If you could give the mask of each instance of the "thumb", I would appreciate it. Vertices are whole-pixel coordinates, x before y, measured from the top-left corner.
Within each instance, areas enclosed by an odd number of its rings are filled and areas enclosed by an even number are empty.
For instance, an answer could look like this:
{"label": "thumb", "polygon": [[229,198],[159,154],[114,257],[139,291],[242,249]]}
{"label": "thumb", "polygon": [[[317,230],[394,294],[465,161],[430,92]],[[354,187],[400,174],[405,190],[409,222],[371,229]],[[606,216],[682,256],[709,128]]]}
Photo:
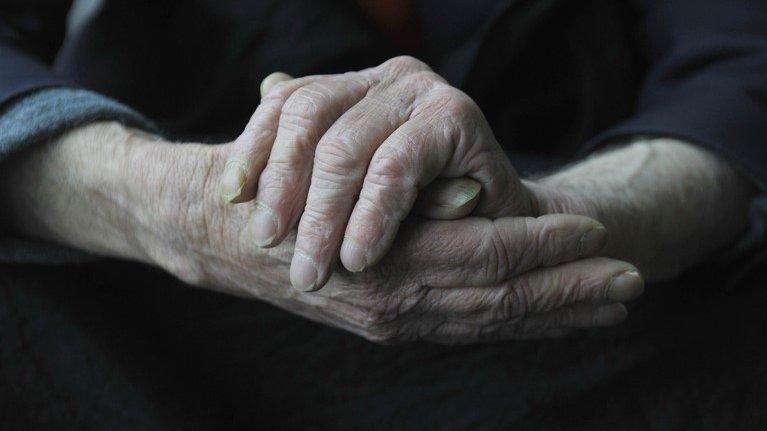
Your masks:
{"label": "thumb", "polygon": [[264,78],[260,85],[260,93],[262,98],[277,84],[284,81],[292,80],[294,78],[286,73],[280,72],[274,72]]}
{"label": "thumb", "polygon": [[451,220],[466,217],[473,211],[478,204],[481,190],[481,184],[474,180],[467,178],[440,179],[438,178],[420,191],[416,202],[413,208],[414,212],[422,217],[439,220]]}

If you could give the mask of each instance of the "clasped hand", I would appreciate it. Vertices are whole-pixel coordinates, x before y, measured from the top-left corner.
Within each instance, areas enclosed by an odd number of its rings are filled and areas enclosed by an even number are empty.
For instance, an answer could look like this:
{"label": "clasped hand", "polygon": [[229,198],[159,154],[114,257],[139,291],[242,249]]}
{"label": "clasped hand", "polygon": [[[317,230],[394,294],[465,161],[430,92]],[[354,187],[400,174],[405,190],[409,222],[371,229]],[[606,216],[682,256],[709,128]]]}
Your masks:
{"label": "clasped hand", "polygon": [[[227,160],[220,175],[221,194],[226,202],[247,204],[243,242],[268,248],[293,244],[292,232],[297,226],[290,270],[290,281],[299,291],[317,291],[331,281],[328,288],[316,293],[290,295],[292,299],[328,308],[322,313],[302,307],[298,312],[345,328],[375,340],[430,339],[452,342],[559,335],[574,328],[611,325],[622,321],[627,313],[622,303],[640,295],[643,281],[632,264],[596,257],[606,242],[606,231],[599,222],[582,216],[540,213],[538,201],[556,196],[556,192],[540,190],[536,184],[520,180],[476,104],[465,94],[452,87],[420,61],[401,56],[372,69],[338,75],[314,76],[295,79],[279,74],[268,77],[262,87],[263,99],[243,133],[223,150]],[[452,221],[405,220],[413,210],[432,219],[452,219],[472,213],[473,217]],[[333,271],[338,257],[350,274]]]}

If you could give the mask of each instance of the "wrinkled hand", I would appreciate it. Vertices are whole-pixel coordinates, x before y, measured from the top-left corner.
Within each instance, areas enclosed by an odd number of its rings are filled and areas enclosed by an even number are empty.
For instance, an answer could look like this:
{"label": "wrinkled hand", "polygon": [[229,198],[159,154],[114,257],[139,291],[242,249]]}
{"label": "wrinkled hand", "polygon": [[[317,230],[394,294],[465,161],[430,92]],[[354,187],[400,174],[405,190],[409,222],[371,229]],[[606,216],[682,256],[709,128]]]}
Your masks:
{"label": "wrinkled hand", "polygon": [[227,155],[226,147],[194,144],[178,145],[127,130],[116,124],[97,124],[75,129],[52,144],[25,153],[0,172],[0,201],[6,203],[15,231],[106,255],[137,260],[159,266],[190,284],[240,296],[267,301],[293,312],[383,342],[422,339],[453,343],[560,335],[573,328],[612,325],[626,318],[626,310],[621,303],[632,299],[642,292],[642,280],[632,265],[612,259],[593,258],[605,245],[606,229],[592,219],[572,214],[490,219],[475,217],[452,221],[434,221],[410,217],[404,224],[388,255],[378,265],[362,273],[335,270],[324,289],[309,294],[289,287],[289,267],[293,250],[294,234],[272,249],[261,249],[252,242],[254,205],[225,205],[216,193]]}
{"label": "wrinkled hand", "polygon": [[[401,222],[411,211],[420,193],[422,202],[430,200],[451,208],[476,209],[473,214],[491,217],[532,214],[532,200],[495,138],[480,110],[467,95],[449,85],[423,63],[410,57],[398,57],[374,68],[340,75],[312,76],[280,82],[267,92],[244,132],[232,146],[222,183],[222,190],[227,201],[246,202],[255,198],[258,208],[253,218],[253,240],[262,246],[278,245],[298,222],[298,230],[291,270],[291,283],[302,291],[320,289],[330,276],[337,255],[348,270],[358,272],[375,265],[390,248]],[[436,178],[470,178],[477,181],[464,180],[461,187],[435,187],[430,190],[422,190]]]}
{"label": "wrinkled hand", "polygon": [[160,175],[164,198],[156,215],[173,222],[162,230],[160,253],[153,253],[158,264],[189,283],[230,294],[267,301],[296,314],[355,333],[375,342],[392,343],[415,340],[457,343],[560,336],[576,328],[602,327],[618,324],[628,316],[624,303],[642,294],[644,281],[633,265],[612,259],[598,257],[607,241],[607,231],[598,221],[579,215],[553,214],[536,217],[467,218],[447,221],[407,217],[389,252],[374,268],[356,274],[340,269],[334,270],[324,288],[313,293],[290,288],[290,265],[296,237],[290,233],[280,245],[265,250],[252,243],[255,205],[229,205],[222,203],[216,191],[227,155],[225,148],[193,145],[170,145],[160,152],[156,143],[145,160],[169,161],[173,167],[159,170],[157,174],[143,176],[147,184],[155,184],[154,175]]}
{"label": "wrinkled hand", "polygon": [[452,221],[435,221],[412,218],[406,220],[388,255],[375,267],[360,273],[335,271],[324,288],[316,292],[302,292],[288,286],[289,263],[293,249],[294,235],[289,235],[281,245],[267,250],[259,249],[252,243],[252,231],[246,226],[253,213],[250,206],[219,206],[221,214],[207,218],[206,227],[219,238],[211,243],[227,246],[203,253],[198,260],[203,265],[205,277],[200,283],[238,295],[263,299],[303,316],[346,330],[380,343],[426,340],[448,344],[561,336],[574,329],[610,326],[621,322],[628,316],[623,303],[641,295],[644,282],[632,265],[612,259],[591,257],[600,252],[606,241],[606,231],[599,223],[586,217],[570,215],[548,215],[537,218],[525,217],[490,219],[475,217]]}

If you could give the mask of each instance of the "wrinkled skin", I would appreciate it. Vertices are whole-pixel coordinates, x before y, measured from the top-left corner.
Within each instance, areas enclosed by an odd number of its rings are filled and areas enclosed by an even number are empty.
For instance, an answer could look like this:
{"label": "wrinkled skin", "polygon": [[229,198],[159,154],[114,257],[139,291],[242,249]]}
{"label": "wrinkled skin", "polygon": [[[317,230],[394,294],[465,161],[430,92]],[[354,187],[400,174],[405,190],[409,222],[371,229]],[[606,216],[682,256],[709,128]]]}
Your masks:
{"label": "wrinkled skin", "polygon": [[411,211],[420,191],[439,177],[453,178],[468,177],[479,183],[482,191],[474,215],[492,217],[534,215],[535,199],[518,177],[477,105],[466,94],[454,88],[422,62],[411,57],[397,57],[371,69],[337,75],[313,76],[279,82],[268,89],[245,131],[237,140],[227,164],[222,190],[225,199],[236,202],[257,201],[254,240],[262,246],[275,246],[297,225],[296,250],[291,269],[291,283],[300,290],[321,289],[338,255],[347,270],[358,272],[375,265],[386,253],[395,237],[401,222]]}
{"label": "wrinkled skin", "polygon": [[[721,159],[688,143],[660,138],[628,143],[535,181],[519,181],[473,102],[412,59],[404,58],[383,64],[375,87],[364,94],[379,95],[409,86],[416,96],[434,103],[372,102],[371,113],[390,105],[411,111],[398,130],[411,124],[419,133],[402,139],[405,149],[377,145],[384,141],[362,139],[377,132],[345,120],[355,109],[334,109],[333,95],[355,86],[361,72],[332,77],[289,79],[271,90],[237,141],[217,146],[173,143],[108,122],[79,127],[48,144],[7,159],[0,171],[0,198],[11,231],[109,256],[142,261],[162,268],[193,285],[275,304],[290,311],[385,344],[416,339],[452,343],[559,336],[577,328],[610,326],[626,319],[625,303],[642,294],[643,280],[633,262],[652,280],[668,279],[732,242],[744,228],[754,187]],[[310,118],[327,120],[291,128],[282,118],[289,101],[312,79],[331,79],[338,87],[323,100],[330,108]],[[445,198],[436,218],[460,218],[477,205],[473,217],[449,221],[406,217],[423,186],[440,176],[469,185],[427,194]],[[339,252],[345,265],[358,270],[341,239],[349,236],[370,246],[362,272],[350,272],[334,265]],[[320,266],[316,283],[295,279],[296,256],[308,255]],[[280,219],[272,242],[263,242],[265,201]],[[307,224],[302,218],[296,235],[290,228],[303,212],[310,214]],[[237,193],[221,195],[221,186],[234,185]],[[365,126],[391,117],[376,115]],[[291,283],[307,290],[323,288],[313,293],[290,288]],[[369,174],[383,168],[372,182]],[[323,136],[337,136],[323,145]],[[318,124],[328,129],[320,136]]]}
{"label": "wrinkled skin", "polygon": [[[632,265],[612,259],[593,258],[606,243],[606,230],[597,222],[584,216],[566,215],[490,219],[473,217],[454,221],[432,221],[416,218],[407,219],[387,257],[376,267],[357,274],[338,268],[321,291],[305,293],[289,287],[289,268],[293,247],[292,234],[279,246],[265,251],[254,244],[251,231],[254,206],[223,204],[215,193],[219,178],[215,175],[224,163],[219,149],[203,146],[152,146],[149,151],[174,151],[173,163],[198,162],[189,169],[173,169],[172,184],[186,183],[184,200],[168,194],[159,213],[161,219],[173,220],[172,214],[185,216],[160,229],[163,244],[178,244],[178,249],[149,250],[153,260],[187,282],[244,297],[262,299],[299,314],[383,343],[420,340],[454,343],[560,336],[576,328],[607,326],[624,321],[627,309],[618,301],[628,301],[642,293],[642,279]],[[175,205],[179,202],[194,203],[179,210]],[[185,156],[190,147],[199,154]],[[182,172],[186,172],[186,181],[178,182]],[[179,189],[171,185],[165,190]]]}

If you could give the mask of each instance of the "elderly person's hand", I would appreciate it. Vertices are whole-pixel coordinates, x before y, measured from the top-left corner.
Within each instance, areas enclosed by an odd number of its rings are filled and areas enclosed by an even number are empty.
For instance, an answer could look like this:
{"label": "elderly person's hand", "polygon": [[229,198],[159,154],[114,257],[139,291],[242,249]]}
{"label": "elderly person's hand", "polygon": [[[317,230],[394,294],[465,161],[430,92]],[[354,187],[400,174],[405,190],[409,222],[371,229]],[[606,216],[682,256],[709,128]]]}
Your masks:
{"label": "elderly person's hand", "polygon": [[56,141],[10,161],[11,168],[0,172],[0,197],[6,204],[14,230],[102,254],[143,261],[163,268],[190,284],[248,298],[265,300],[285,309],[381,342],[423,339],[451,343],[561,335],[574,328],[607,326],[621,322],[627,316],[622,302],[633,299],[642,292],[642,280],[634,266],[620,261],[596,257],[606,242],[606,229],[593,219],[576,215],[554,215],[495,219],[473,218],[451,221],[407,220],[390,252],[378,266],[362,273],[334,272],[324,290],[308,294],[289,287],[289,264],[293,249],[292,234],[279,247],[263,250],[252,241],[254,205],[224,205],[216,192],[228,153],[224,147],[169,143],[113,125],[99,124],[78,129]]}
{"label": "elderly person's hand", "polygon": [[[430,339],[453,343],[481,340],[560,335],[572,328],[615,324],[627,316],[622,304],[641,293],[642,281],[631,261],[650,279],[669,278],[732,241],[743,229],[753,186],[717,157],[685,143],[663,139],[641,141],[600,155],[537,181],[540,216],[489,219],[477,217],[451,221],[407,220],[390,253],[375,267],[359,274],[336,270],[320,292],[306,293],[289,287],[289,263],[293,249],[293,237],[273,249],[263,250],[253,243],[255,205],[226,205],[217,194],[231,146],[175,144],[112,124],[97,124],[76,129],[55,141],[5,160],[0,171],[0,201],[3,205],[4,227],[12,232],[53,241],[103,255],[142,261],[162,268],[193,285],[271,302],[290,311],[381,341],[392,342],[407,339]],[[611,233],[604,249],[605,229]]]}
{"label": "elderly person's hand", "polygon": [[[425,340],[449,344],[561,336],[575,329],[611,326],[622,322],[628,315],[623,303],[640,296],[644,282],[634,266],[617,260],[590,257],[600,252],[606,241],[606,231],[600,224],[586,217],[569,215],[549,215],[538,218],[502,218],[495,220],[470,218],[454,221],[434,221],[411,219],[405,222],[389,254],[376,267],[361,273],[335,270],[324,289],[309,294],[289,287],[289,268],[294,238],[292,234],[279,246],[266,250],[256,248],[247,224],[253,213],[248,206],[227,207],[211,206],[213,214],[195,217],[199,226],[184,223],[194,232],[208,232],[208,238],[188,238],[179,242],[193,247],[182,252],[187,260],[181,267],[187,273],[194,266],[198,277],[189,282],[239,296],[264,300],[311,319],[344,329],[373,341],[384,343]],[[219,244],[215,249],[198,249],[195,244]]]}
{"label": "elderly person's hand", "polygon": [[391,246],[401,222],[410,212],[421,192],[423,207],[429,208],[428,199],[452,187],[422,190],[436,179],[465,177],[477,180],[439,200],[447,207],[473,209],[467,205],[476,203],[475,215],[489,217],[533,215],[535,202],[531,192],[522,184],[478,107],[467,95],[449,85],[423,63],[411,57],[397,57],[371,69],[338,75],[316,76],[284,81],[268,90],[246,129],[233,145],[222,183],[222,193],[227,201],[246,202],[256,198],[257,210],[252,222],[255,226],[253,241],[262,246],[275,246],[299,223],[291,274],[293,285],[302,290],[320,289],[330,276],[337,255],[349,271],[358,272],[375,265]]}
{"label": "elderly person's hand", "polygon": [[227,202],[246,202],[255,199],[257,210],[252,222],[253,241],[262,246],[275,246],[299,222],[291,273],[292,284],[302,290],[320,289],[331,273],[338,254],[347,270],[358,272],[377,263],[390,247],[400,223],[412,209],[431,218],[456,218],[470,213],[491,218],[507,216],[537,216],[554,213],[587,214],[609,226],[612,239],[604,253],[636,264],[651,279],[670,278],[731,240],[743,227],[753,186],[721,159],[685,142],[659,138],[640,140],[536,181],[521,181],[495,139],[480,110],[467,95],[450,86],[423,63],[410,57],[398,57],[372,69],[338,75],[291,78],[284,74],[273,74],[261,84],[265,96],[242,135],[224,151],[229,153],[221,184]]}

